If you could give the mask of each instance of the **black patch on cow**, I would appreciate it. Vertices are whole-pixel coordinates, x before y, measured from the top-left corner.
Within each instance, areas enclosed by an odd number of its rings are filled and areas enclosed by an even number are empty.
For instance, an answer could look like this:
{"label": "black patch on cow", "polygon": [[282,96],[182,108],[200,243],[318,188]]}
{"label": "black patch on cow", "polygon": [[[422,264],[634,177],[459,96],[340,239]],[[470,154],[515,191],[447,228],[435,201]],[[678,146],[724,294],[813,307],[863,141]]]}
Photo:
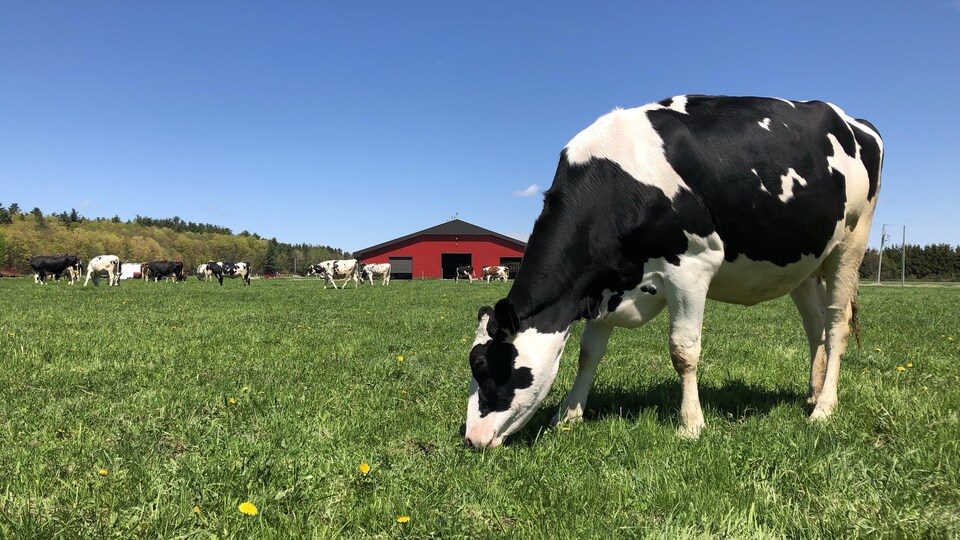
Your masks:
{"label": "black patch on cow", "polygon": [[607,312],[612,313],[616,310],[622,301],[624,294],[621,290],[621,292],[616,292],[611,295],[608,301]]}
{"label": "black patch on cow", "polygon": [[470,354],[471,372],[479,387],[478,398],[481,418],[492,412],[509,410],[517,390],[528,388],[532,385],[533,377],[531,369],[526,367],[516,368],[515,363],[518,353],[513,344],[505,341],[505,334],[501,331],[496,334],[493,340],[473,347]]}
{"label": "black patch on cow", "polygon": [[[869,181],[868,200],[872,200],[879,189],[880,173],[882,166],[882,156],[878,142],[873,136],[865,132],[854,126],[853,131],[857,142],[861,148],[861,160],[864,164],[868,174]],[[867,126],[879,135],[879,131],[868,121],[861,119],[857,119],[857,121]]]}
{"label": "black patch on cow", "polygon": [[[821,255],[844,213],[846,199],[845,178],[837,171],[829,172],[827,158],[835,153],[827,135],[832,133],[848,155],[856,155],[852,130],[832,108],[821,102],[795,103],[795,107],[775,99],[690,96],[684,114],[669,110],[654,110],[646,114],[663,140],[668,161],[694,193],[699,204],[708,212],[725,246],[725,260],[732,261],[742,254],[756,261],[769,261],[781,267],[799,261],[804,254]],[[785,202],[778,198],[781,193],[780,178],[792,167],[808,183],[804,186],[794,183],[792,197]],[[756,123],[770,117],[770,131],[760,128]],[[759,189],[762,181],[768,193]]]}
{"label": "black patch on cow", "polygon": [[584,164],[570,165],[563,151],[552,187],[545,194],[544,209],[536,223],[525,253],[524,267],[508,296],[514,303],[521,321],[521,330],[532,327],[541,332],[563,331],[576,319],[597,317],[604,289],[621,291],[634,289],[642,279],[644,262],[661,257],[673,264],[679,264],[679,256],[689,248],[686,232],[706,237],[715,231],[709,214],[690,191],[680,192],[671,202],[661,189],[638,182],[613,161],[596,157]]}

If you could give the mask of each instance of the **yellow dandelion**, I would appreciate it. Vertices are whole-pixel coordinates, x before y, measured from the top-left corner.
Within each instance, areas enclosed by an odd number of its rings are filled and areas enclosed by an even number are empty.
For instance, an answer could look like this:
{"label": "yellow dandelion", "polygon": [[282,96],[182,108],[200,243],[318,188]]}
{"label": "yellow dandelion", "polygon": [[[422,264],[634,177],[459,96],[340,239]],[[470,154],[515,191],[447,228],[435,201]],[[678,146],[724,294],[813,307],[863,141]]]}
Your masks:
{"label": "yellow dandelion", "polygon": [[107,476],[109,473],[107,469],[99,469],[97,473],[101,476]]}
{"label": "yellow dandelion", "polygon": [[905,366],[908,368],[913,368],[914,366],[914,364],[913,363],[909,363]]}
{"label": "yellow dandelion", "polygon": [[235,397],[229,397],[228,402],[231,404],[236,404],[237,401]]}
{"label": "yellow dandelion", "polygon": [[572,429],[571,427],[567,426],[563,426],[562,428],[561,426],[561,431],[571,431]]}
{"label": "yellow dandelion", "polygon": [[876,347],[875,346],[874,351],[880,353],[878,352],[882,352],[881,348],[880,347]]}
{"label": "yellow dandelion", "polygon": [[398,362],[403,362],[404,360],[404,356],[402,355],[397,355],[396,359],[397,359]]}
{"label": "yellow dandelion", "polygon": [[200,507],[197,505],[195,505],[192,510],[194,514],[199,514],[200,512]]}
{"label": "yellow dandelion", "polygon": [[396,519],[397,523],[405,524],[406,523],[410,521],[410,517],[405,515],[404,516],[400,516]]}
{"label": "yellow dandelion", "polygon": [[468,341],[467,340],[466,338],[461,338],[461,343],[464,344]]}
{"label": "yellow dandelion", "polygon": [[258,511],[257,507],[251,502],[247,501],[239,504],[238,508],[239,512],[249,516],[253,516],[257,515]]}
{"label": "yellow dandelion", "polygon": [[903,372],[907,369],[905,367],[901,366],[897,366],[897,371],[899,372]]}
{"label": "yellow dandelion", "polygon": [[243,386],[241,389],[242,392],[249,392],[249,387],[247,386]]}
{"label": "yellow dandelion", "polygon": [[364,462],[359,465],[359,470],[361,474],[366,475],[369,473],[371,468],[370,465]]}

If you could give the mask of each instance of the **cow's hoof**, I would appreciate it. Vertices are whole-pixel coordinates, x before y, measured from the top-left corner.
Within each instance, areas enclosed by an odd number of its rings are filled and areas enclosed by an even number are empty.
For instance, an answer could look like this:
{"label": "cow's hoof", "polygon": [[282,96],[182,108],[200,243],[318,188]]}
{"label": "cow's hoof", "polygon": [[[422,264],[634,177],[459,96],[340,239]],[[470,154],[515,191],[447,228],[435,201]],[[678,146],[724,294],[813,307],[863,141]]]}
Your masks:
{"label": "cow's hoof", "polygon": [[703,423],[698,425],[688,426],[680,426],[678,429],[677,434],[681,439],[690,440],[695,440],[699,439],[703,427],[704,427]]}
{"label": "cow's hoof", "polygon": [[813,411],[809,417],[809,422],[826,422],[831,417],[832,411],[826,409],[821,407],[816,407]]}
{"label": "cow's hoof", "polygon": [[556,427],[562,424],[569,424],[582,422],[583,418],[581,413],[577,414],[573,411],[568,411],[567,413],[562,415],[559,413],[552,418],[549,424],[550,428]]}

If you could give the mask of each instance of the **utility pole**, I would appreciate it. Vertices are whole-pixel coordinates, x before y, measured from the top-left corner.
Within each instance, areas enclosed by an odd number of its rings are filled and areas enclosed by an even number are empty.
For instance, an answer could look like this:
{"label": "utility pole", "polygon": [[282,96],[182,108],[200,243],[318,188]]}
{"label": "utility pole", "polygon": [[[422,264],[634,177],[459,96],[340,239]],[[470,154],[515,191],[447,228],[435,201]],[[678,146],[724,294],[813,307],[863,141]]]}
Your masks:
{"label": "utility pole", "polygon": [[879,284],[881,281],[881,276],[882,262],[883,250],[885,243],[890,237],[885,233],[887,224],[883,224],[882,228],[881,241],[879,252],[878,263],[878,270],[877,283]]}
{"label": "utility pole", "polygon": [[904,224],[902,234],[901,257],[901,286],[905,288],[905,226]]}

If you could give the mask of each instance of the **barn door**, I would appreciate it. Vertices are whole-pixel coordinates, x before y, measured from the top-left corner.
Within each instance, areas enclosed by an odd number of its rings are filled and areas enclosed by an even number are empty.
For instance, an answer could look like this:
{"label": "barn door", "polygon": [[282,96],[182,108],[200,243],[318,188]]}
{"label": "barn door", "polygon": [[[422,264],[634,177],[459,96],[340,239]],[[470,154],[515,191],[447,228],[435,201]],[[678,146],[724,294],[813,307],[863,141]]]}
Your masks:
{"label": "barn door", "polygon": [[391,279],[412,279],[413,273],[412,257],[389,257],[388,261],[391,265]]}
{"label": "barn door", "polygon": [[467,266],[472,265],[472,254],[466,253],[441,253],[442,279],[454,279],[456,276],[456,268],[462,266]]}

